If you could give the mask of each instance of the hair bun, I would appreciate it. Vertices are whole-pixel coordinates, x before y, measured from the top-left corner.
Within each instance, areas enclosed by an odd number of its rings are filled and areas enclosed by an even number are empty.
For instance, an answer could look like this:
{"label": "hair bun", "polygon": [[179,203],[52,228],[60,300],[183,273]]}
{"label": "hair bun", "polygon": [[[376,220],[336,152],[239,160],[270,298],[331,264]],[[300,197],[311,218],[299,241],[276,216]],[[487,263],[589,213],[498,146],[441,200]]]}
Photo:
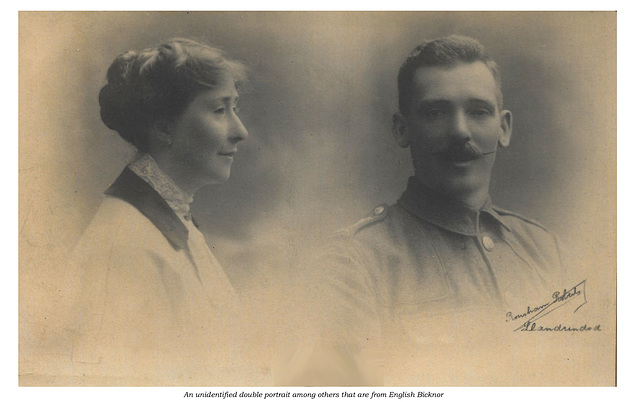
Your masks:
{"label": "hair bun", "polygon": [[126,128],[131,122],[133,118],[129,90],[132,78],[131,73],[137,58],[137,53],[133,51],[128,51],[118,56],[112,63],[107,72],[107,79],[108,83],[102,88],[99,94],[100,113],[102,120],[107,127],[116,131],[126,140],[131,142],[132,138],[127,138],[129,135]]}
{"label": "hair bun", "polygon": [[134,64],[135,64],[137,57],[137,53],[134,51],[129,51],[119,55],[110,66],[107,72],[107,79],[109,84],[116,85],[126,85],[130,78],[130,73]]}

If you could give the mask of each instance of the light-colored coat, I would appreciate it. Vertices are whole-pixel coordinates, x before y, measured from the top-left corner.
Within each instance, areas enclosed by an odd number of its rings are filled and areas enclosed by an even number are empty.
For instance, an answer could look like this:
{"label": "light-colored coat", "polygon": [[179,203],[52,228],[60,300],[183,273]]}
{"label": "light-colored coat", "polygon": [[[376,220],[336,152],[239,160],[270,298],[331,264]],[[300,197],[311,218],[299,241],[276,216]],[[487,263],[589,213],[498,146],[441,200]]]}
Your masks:
{"label": "light-colored coat", "polygon": [[179,218],[153,189],[127,168],[109,190],[106,197],[75,250],[70,266],[77,280],[77,292],[71,297],[68,327],[72,335],[72,372],[90,379],[85,382],[127,385],[209,384],[213,381],[227,385],[237,383],[233,377],[240,344],[241,315],[235,294],[222,268],[208,248],[203,236],[189,220]]}

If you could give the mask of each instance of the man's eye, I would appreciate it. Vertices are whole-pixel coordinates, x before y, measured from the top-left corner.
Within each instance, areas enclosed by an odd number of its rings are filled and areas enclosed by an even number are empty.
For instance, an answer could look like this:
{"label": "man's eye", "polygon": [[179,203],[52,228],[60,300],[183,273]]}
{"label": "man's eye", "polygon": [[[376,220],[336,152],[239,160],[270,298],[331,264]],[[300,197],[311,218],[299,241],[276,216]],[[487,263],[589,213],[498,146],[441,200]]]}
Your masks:
{"label": "man's eye", "polygon": [[484,117],[489,116],[493,113],[487,109],[481,108],[479,109],[475,109],[470,112],[471,115],[479,117]]}
{"label": "man's eye", "polygon": [[224,107],[221,107],[214,110],[215,115],[216,114],[220,114],[221,115],[225,113],[226,111]]}
{"label": "man's eye", "polygon": [[432,109],[424,112],[425,117],[432,120],[437,119],[444,117],[445,113],[443,110],[439,109]]}
{"label": "man's eye", "polygon": [[240,108],[238,106],[234,106],[233,109],[234,113],[238,114],[239,112],[240,114]]}

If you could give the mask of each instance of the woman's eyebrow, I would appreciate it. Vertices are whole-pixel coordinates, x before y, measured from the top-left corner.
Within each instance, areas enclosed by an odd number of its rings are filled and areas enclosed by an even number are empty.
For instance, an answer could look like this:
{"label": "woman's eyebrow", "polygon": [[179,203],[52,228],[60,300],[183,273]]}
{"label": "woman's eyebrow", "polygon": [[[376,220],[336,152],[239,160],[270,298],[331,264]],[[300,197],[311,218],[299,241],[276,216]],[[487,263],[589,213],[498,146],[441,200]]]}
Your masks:
{"label": "woman's eyebrow", "polygon": [[224,96],[218,97],[214,99],[215,102],[232,103],[237,103],[239,99],[239,96],[235,95],[237,96]]}
{"label": "woman's eyebrow", "polygon": [[239,98],[239,96],[235,95],[237,96],[223,96],[210,98],[206,100],[206,103],[213,106],[221,104],[234,104],[238,102]]}

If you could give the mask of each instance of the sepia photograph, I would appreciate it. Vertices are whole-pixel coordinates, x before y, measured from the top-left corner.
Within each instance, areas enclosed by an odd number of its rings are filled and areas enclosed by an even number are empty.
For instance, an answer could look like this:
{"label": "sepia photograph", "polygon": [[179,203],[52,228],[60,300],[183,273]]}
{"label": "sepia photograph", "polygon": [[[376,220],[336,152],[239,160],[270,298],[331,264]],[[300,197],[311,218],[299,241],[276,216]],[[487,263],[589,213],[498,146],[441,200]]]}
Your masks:
{"label": "sepia photograph", "polygon": [[607,11],[22,11],[18,13],[18,255],[18,386],[23,387],[308,387],[447,387],[616,387],[617,334],[617,12]]}

